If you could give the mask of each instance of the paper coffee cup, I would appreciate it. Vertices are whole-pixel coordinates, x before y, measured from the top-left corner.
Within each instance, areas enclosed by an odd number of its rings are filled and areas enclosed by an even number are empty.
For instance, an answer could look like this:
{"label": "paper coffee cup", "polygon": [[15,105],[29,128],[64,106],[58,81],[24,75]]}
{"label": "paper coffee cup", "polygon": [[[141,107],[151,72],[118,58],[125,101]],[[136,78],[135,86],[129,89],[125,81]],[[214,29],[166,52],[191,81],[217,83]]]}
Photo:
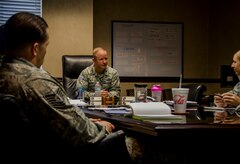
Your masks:
{"label": "paper coffee cup", "polygon": [[186,111],[187,102],[189,90],[189,88],[172,88],[172,93],[174,104],[174,112],[177,113],[185,113]]}

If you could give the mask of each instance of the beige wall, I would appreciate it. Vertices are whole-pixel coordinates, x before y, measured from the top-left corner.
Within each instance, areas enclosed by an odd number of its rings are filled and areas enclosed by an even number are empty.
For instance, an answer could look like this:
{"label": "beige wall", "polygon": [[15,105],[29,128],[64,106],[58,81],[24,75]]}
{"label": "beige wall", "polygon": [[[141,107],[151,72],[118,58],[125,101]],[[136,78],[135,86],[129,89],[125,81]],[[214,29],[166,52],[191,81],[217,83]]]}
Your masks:
{"label": "beige wall", "polygon": [[[133,0],[115,0],[109,1],[103,0],[94,1],[93,12],[94,10],[94,46],[102,44],[104,46],[111,52],[111,20],[119,20],[146,21],[169,22],[183,22],[184,24],[183,48],[184,52],[184,78],[203,78],[207,77],[208,71],[208,34],[209,28],[208,24],[209,20],[209,6],[208,1],[198,1],[197,4],[195,0],[183,0],[185,1],[173,0],[169,1],[163,0],[138,0],[137,2]],[[127,88],[133,88],[134,82],[130,83],[121,83],[122,94],[124,95]],[[177,83],[164,83],[159,81],[163,88],[167,88],[176,87]],[[149,89],[153,83],[147,83]],[[200,67],[202,69],[195,69]]]}
{"label": "beige wall", "polygon": [[[111,52],[111,20],[119,20],[146,21],[169,22],[184,22],[184,39],[183,43],[184,57],[184,76],[187,78],[203,78],[207,76],[208,54],[208,29],[209,8],[208,1],[198,1],[196,5],[196,0],[183,0],[185,1],[173,0],[169,1],[163,0],[138,0],[137,3],[133,0],[113,0],[109,2],[105,0],[98,0],[94,2],[93,10],[94,12],[94,46],[102,44]],[[202,67],[202,69],[194,69],[197,67]]]}
{"label": "beige wall", "polygon": [[43,67],[48,71],[55,77],[62,77],[62,66],[61,59],[62,55],[67,54],[73,54],[71,55],[80,54],[91,54],[93,46],[93,4],[92,0],[43,0],[42,5],[43,3],[43,16],[49,24],[50,34],[50,42],[45,60]]}
{"label": "beige wall", "polygon": [[[61,61],[62,54],[91,54],[93,47],[100,46],[105,47],[110,55],[109,60],[109,64],[111,67],[111,20],[151,21],[168,22],[183,22],[184,26],[183,45],[184,64],[183,69],[184,78],[189,79],[220,79],[220,65],[231,64],[232,60],[232,54],[240,48],[240,25],[239,21],[240,15],[238,8],[240,1],[236,0],[204,0],[200,1],[192,0],[136,0],[94,0],[73,0],[69,1],[63,0],[43,0],[43,17],[49,22],[51,41],[45,63],[43,67],[57,77],[61,77],[62,72]],[[212,94],[216,92],[223,92],[232,88],[220,88],[220,84],[216,83],[205,83],[208,87],[208,94]],[[121,82],[122,94],[124,96],[126,88],[132,88],[135,82],[127,83]],[[166,83],[159,81],[163,88],[177,87],[177,83]],[[154,83],[147,83],[149,88]]]}
{"label": "beige wall", "polygon": [[[164,0],[114,0],[110,1],[102,0],[94,1],[93,11],[94,15],[93,24],[94,22],[94,46],[102,44],[104,46],[111,52],[111,20],[118,20],[146,21],[173,22],[184,22],[183,49],[184,62],[183,70],[184,78],[207,79],[220,79],[220,65],[231,64],[232,60],[232,56],[235,51],[240,48],[240,27],[239,19],[240,15],[237,8],[240,4],[240,1],[234,0],[205,0],[201,1],[191,0],[172,0],[168,1]],[[216,83],[205,83],[208,88],[207,94],[212,94],[216,92],[224,92],[232,88],[220,88],[220,84]],[[130,83],[120,83],[124,95],[125,93],[125,89],[132,88],[135,82]],[[159,81],[163,88],[168,88],[177,86],[177,83],[166,83]],[[149,89],[153,83],[147,83]]]}

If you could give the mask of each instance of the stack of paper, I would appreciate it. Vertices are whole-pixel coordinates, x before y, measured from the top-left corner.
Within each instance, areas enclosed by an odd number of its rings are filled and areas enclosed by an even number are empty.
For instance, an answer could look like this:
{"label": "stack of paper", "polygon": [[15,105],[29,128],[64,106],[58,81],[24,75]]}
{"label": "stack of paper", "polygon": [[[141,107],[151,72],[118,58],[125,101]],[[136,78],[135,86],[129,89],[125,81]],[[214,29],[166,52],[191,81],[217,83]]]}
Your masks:
{"label": "stack of paper", "polygon": [[130,109],[126,107],[103,107],[99,106],[101,107],[89,107],[88,109],[90,110],[103,111],[108,114],[121,115],[132,115],[132,113],[131,109]]}
{"label": "stack of paper", "polygon": [[128,105],[132,108],[133,112],[133,115],[136,116],[143,118],[150,119],[182,119],[182,117],[178,115],[175,115],[171,114],[171,109],[169,106],[162,102],[146,102],[148,103],[141,102],[137,102],[139,103],[131,103]]}
{"label": "stack of paper", "polygon": [[235,108],[225,108],[221,107],[211,106],[209,107],[205,106],[204,109],[204,111],[213,111],[211,112],[220,111],[226,111],[231,110],[235,111]]}
{"label": "stack of paper", "polygon": [[70,103],[70,104],[74,105],[83,106],[87,106],[88,104],[83,101],[79,99],[69,99]]}
{"label": "stack of paper", "polygon": [[[187,101],[187,106],[198,106],[197,102],[195,101]],[[174,106],[172,105],[174,105],[174,101],[172,100],[165,100],[167,101],[163,101],[168,105]]]}

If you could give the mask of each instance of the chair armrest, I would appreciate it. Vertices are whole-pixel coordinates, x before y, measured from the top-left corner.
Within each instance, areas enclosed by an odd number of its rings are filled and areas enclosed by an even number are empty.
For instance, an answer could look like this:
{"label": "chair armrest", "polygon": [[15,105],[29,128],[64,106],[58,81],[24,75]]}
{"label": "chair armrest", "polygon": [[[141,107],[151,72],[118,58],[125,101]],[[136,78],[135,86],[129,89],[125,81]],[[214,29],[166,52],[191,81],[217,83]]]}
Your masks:
{"label": "chair armrest", "polygon": [[118,130],[118,131],[111,133],[104,138],[100,141],[98,146],[108,146],[110,144],[118,143],[120,142],[125,143],[125,134],[123,130]]}
{"label": "chair armrest", "polygon": [[130,164],[133,163],[133,160],[132,160],[127,148],[125,140],[125,134],[123,130],[118,130],[118,131],[111,133],[101,140],[98,144],[98,152],[99,158],[102,158],[103,156],[107,157],[107,160],[104,160],[104,163],[107,164],[111,164],[116,162],[119,163],[126,163]]}

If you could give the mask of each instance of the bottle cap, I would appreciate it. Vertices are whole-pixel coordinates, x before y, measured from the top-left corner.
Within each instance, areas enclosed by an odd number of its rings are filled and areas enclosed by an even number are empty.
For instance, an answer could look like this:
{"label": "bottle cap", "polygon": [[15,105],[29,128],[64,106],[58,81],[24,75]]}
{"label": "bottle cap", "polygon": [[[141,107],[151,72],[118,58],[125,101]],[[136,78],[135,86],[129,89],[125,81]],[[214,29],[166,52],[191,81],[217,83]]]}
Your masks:
{"label": "bottle cap", "polygon": [[162,89],[160,85],[153,85],[151,89],[151,91],[162,91]]}

